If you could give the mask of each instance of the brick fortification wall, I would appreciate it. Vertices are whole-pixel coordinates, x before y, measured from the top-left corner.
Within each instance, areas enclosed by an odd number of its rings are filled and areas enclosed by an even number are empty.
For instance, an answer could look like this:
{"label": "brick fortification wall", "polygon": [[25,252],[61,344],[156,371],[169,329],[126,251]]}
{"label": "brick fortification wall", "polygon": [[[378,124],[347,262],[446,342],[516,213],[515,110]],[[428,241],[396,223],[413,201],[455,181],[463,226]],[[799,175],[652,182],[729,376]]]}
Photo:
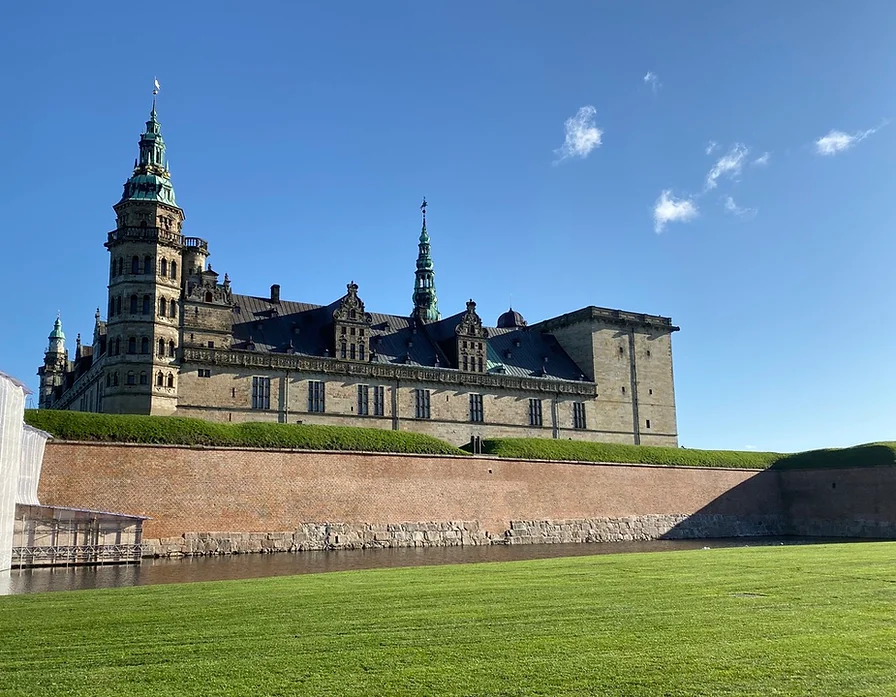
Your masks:
{"label": "brick fortification wall", "polygon": [[[146,548],[154,554],[188,554],[368,547],[629,540],[782,534],[860,534],[885,537],[886,527],[868,521],[892,521],[892,536],[896,536],[896,504],[885,502],[874,480],[890,470],[839,471],[837,486],[831,490],[831,473],[786,472],[525,461],[478,457],[431,456],[66,443],[56,441],[47,445],[40,485],[41,503],[151,516],[145,527]],[[818,487],[842,497],[839,509],[812,497]],[[880,503],[847,503],[850,492]],[[851,533],[839,533],[848,519]],[[854,517],[865,506],[869,515]],[[797,514],[804,529],[793,523]]]}

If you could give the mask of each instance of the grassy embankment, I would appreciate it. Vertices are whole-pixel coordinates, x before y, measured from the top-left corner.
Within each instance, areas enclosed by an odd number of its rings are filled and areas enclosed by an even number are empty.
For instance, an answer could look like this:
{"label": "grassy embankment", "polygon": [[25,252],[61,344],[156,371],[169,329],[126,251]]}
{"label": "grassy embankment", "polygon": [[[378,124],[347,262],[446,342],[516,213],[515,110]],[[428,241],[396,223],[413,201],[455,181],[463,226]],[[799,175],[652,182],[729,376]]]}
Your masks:
{"label": "grassy embankment", "polygon": [[691,449],[587,442],[567,440],[533,439],[508,439],[483,440],[483,453],[501,457],[531,459],[568,460],[613,463],[635,463],[674,466],[721,467],[734,467],[754,469],[774,468],[779,469],[840,468],[896,465],[896,442],[874,443],[845,448],[816,450],[790,454],[766,452]]}
{"label": "grassy embankment", "polygon": [[60,439],[79,441],[270,448],[439,454],[465,454],[459,449],[433,437],[417,433],[370,428],[253,422],[245,423],[217,423],[193,418],[129,415],[118,415],[46,410],[27,410],[24,419],[30,425],[48,432]]}
{"label": "grassy embankment", "polygon": [[[265,423],[216,423],[192,418],[101,414],[45,410],[29,410],[24,417],[28,423],[65,440],[192,445],[438,454],[466,454],[462,450],[435,438],[413,432],[354,427]],[[896,443],[876,443],[840,449],[817,450],[793,454],[765,452],[690,449],[545,439],[495,439],[483,441],[483,454],[510,458],[618,463],[640,463],[672,466],[765,468],[834,468],[896,465]]]}
{"label": "grassy embankment", "polygon": [[597,556],[509,563],[376,570],[241,581],[143,587],[0,598],[0,693],[33,697],[59,694],[95,697],[293,695],[513,695],[646,697],[808,695],[867,696],[896,695],[894,542]]}

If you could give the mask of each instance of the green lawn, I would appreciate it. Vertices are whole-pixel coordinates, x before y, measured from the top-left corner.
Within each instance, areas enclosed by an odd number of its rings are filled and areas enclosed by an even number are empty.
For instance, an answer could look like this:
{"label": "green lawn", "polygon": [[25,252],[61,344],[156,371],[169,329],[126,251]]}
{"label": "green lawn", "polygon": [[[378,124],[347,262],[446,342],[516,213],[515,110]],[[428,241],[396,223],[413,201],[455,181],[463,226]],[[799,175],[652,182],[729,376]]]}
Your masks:
{"label": "green lawn", "polygon": [[0,695],[468,695],[610,695],[629,696],[732,695],[896,696],[896,543],[855,544],[708,550],[349,572],[256,580],[76,592],[0,598]]}

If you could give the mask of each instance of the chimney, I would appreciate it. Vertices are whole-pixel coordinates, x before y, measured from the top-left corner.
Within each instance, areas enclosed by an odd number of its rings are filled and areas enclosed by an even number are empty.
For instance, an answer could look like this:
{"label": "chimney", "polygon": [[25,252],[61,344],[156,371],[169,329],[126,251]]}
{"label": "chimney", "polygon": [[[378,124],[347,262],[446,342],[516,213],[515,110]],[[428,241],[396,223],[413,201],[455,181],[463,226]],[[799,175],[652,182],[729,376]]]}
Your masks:
{"label": "chimney", "polygon": [[271,302],[280,303],[280,284],[272,284],[270,291],[270,296]]}

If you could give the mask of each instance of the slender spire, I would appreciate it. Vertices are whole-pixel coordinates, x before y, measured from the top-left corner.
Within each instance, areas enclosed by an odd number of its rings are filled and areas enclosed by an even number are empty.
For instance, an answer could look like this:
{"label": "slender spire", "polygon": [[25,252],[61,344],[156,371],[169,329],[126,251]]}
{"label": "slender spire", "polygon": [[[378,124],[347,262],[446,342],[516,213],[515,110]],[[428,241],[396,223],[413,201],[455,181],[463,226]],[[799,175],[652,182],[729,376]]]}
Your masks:
{"label": "slender spire", "polygon": [[165,144],[161,134],[161,125],[157,118],[156,99],[159,89],[158,81],[154,80],[152,104],[149,120],[146,121],[145,130],[141,135],[139,143],[139,155],[135,163],[133,174],[125,184],[122,200],[149,200],[176,205],[175,197],[165,156]]}
{"label": "slender spire", "polygon": [[434,266],[431,254],[430,239],[426,226],[426,209],[428,205],[425,196],[420,207],[422,215],[422,226],[418,246],[419,250],[416,265],[414,293],[412,297],[414,304],[414,315],[426,322],[438,321],[440,317],[434,279]]}

